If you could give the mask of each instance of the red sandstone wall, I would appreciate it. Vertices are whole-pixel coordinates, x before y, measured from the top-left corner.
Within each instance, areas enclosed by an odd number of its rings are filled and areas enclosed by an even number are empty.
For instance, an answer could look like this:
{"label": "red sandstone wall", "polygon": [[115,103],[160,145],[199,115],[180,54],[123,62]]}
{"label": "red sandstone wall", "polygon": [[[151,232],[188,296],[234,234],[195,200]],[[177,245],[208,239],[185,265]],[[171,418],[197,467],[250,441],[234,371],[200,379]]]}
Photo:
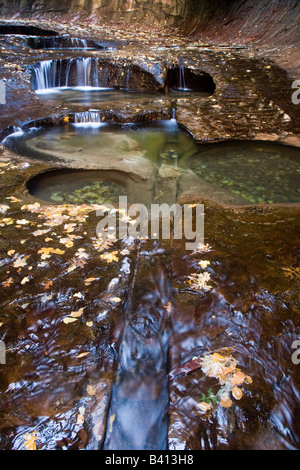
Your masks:
{"label": "red sandstone wall", "polygon": [[0,0],[0,14],[14,18],[49,16],[67,18],[75,15],[78,19],[96,22],[111,20],[123,20],[139,24],[143,21],[147,24],[158,23],[162,25],[179,27],[183,33],[196,38],[212,40],[218,42],[256,43],[261,44],[287,45],[289,44],[300,45],[300,0],[295,0]]}

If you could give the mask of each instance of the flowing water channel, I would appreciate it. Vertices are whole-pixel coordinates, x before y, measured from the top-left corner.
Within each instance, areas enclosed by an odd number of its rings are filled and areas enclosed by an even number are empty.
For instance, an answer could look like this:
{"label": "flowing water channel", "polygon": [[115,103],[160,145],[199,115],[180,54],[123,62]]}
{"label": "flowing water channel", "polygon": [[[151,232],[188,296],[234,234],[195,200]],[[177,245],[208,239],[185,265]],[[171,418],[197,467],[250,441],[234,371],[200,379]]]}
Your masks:
{"label": "flowing water channel", "polygon": [[[6,213],[1,222],[4,240],[10,240],[1,263],[1,282],[4,292],[0,321],[6,329],[7,356],[11,366],[3,373],[1,411],[4,418],[0,427],[0,447],[4,449],[22,449],[28,433],[37,433],[38,449],[172,450],[229,449],[300,449],[298,366],[291,360],[291,344],[300,337],[299,312],[299,214],[292,206],[288,211],[273,204],[300,204],[300,152],[296,149],[271,143],[252,142],[200,145],[174,119],[136,124],[108,123],[99,108],[75,113],[72,120],[63,125],[24,129],[6,138],[3,145],[36,164],[48,164],[48,170],[30,175],[26,181],[27,196],[39,205],[0,207]],[[183,240],[141,239],[109,240],[105,246],[95,235],[96,216],[86,212],[88,205],[117,204],[119,195],[126,195],[130,204],[176,203],[182,196],[191,202],[205,201],[206,243],[193,252],[187,251]],[[82,59],[67,63],[46,61],[35,66],[34,87],[44,98],[89,105],[103,101],[142,99],[138,91],[130,90],[101,89],[97,59]],[[175,96],[188,98],[192,92],[184,67],[179,67]],[[20,278],[18,288],[11,279],[14,266],[19,269],[13,274]],[[52,252],[41,246],[41,236],[51,244]],[[10,221],[15,217],[18,229]],[[25,244],[29,251],[23,256]],[[8,204],[18,204],[10,198]]]}

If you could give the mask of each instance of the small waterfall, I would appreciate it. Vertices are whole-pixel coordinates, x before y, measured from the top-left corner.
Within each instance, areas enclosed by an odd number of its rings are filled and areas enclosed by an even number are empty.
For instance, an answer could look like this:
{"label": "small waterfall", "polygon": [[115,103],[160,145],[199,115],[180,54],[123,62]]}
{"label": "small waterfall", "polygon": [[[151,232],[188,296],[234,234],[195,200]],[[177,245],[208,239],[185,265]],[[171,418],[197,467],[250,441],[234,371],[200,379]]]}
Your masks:
{"label": "small waterfall", "polygon": [[78,38],[70,38],[71,46],[71,48],[83,49],[87,49],[87,40]]}
{"label": "small waterfall", "polygon": [[38,63],[34,69],[35,85],[35,90],[43,90],[56,87],[57,65],[57,61],[49,60],[45,60],[47,61],[42,61]]}
{"label": "small waterfall", "polygon": [[74,59],[70,59],[68,62],[66,72],[66,77],[65,81],[67,87],[69,83],[69,81],[70,72]]}
{"label": "small waterfall", "polygon": [[128,91],[129,87],[130,73],[130,67],[129,65],[127,69],[126,82],[126,88]]}
{"label": "small waterfall", "polygon": [[96,130],[105,125],[105,124],[102,120],[103,118],[98,110],[90,110],[88,111],[75,113],[74,122],[74,126],[80,131],[85,129],[88,128],[90,133],[90,129],[92,128],[96,129]]}
{"label": "small waterfall", "polygon": [[90,110],[90,111],[75,113],[75,123],[80,124],[89,123],[96,124],[100,124],[101,122],[101,115],[99,111],[95,110]]}
{"label": "small waterfall", "polygon": [[186,88],[185,71],[185,67],[182,65],[180,65],[179,68],[179,85],[178,89],[182,90],[186,90],[188,88]]}
{"label": "small waterfall", "polygon": [[[98,68],[98,58],[78,58],[80,59],[58,60],[51,60],[41,61],[37,63],[33,70],[34,82],[34,89],[38,91],[52,89],[50,88],[75,86],[82,87],[99,87]],[[73,64],[76,68],[76,79],[75,83],[71,83],[74,81],[74,77],[70,74]]]}
{"label": "small waterfall", "polygon": [[82,87],[99,87],[98,66],[98,58],[81,58],[76,60],[77,74],[77,85],[75,86]]}
{"label": "small waterfall", "polygon": [[90,86],[91,80],[92,60],[91,58],[82,58],[77,60],[77,86],[81,86],[85,87]]}

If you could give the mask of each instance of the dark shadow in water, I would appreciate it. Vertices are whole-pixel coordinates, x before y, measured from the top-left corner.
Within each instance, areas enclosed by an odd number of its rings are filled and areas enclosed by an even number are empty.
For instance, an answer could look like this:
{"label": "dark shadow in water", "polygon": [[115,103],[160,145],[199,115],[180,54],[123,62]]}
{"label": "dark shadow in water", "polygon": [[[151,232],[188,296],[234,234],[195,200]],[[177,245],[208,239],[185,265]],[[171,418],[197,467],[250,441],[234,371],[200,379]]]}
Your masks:
{"label": "dark shadow in water", "polygon": [[138,270],[132,293],[126,306],[126,313],[125,324],[119,354],[119,364],[113,389],[104,448],[106,450],[165,450],[167,446],[168,412],[169,403],[168,376],[168,353],[170,333],[169,315],[166,306],[171,296],[171,287],[166,274],[167,270],[159,259],[151,261],[151,271],[148,263],[141,262],[142,266]]}

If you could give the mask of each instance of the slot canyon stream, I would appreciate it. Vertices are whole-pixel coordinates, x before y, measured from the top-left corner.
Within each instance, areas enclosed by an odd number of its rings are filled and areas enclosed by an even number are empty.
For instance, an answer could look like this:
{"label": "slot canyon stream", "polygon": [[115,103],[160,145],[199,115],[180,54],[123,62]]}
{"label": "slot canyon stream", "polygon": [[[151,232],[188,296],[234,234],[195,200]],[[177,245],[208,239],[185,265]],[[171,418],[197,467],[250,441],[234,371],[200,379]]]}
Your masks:
{"label": "slot canyon stream", "polygon": [[[214,36],[214,20],[209,37],[198,33],[205,26],[186,0],[185,8],[178,17],[179,24],[188,10],[193,17],[185,17],[185,32],[170,22],[174,15],[172,0],[156,16],[145,4],[138,28],[128,9],[122,11],[129,23],[114,16],[112,3],[103,7],[110,19],[100,22],[95,9],[87,21],[71,9],[50,21],[45,11],[34,11],[31,18],[12,18],[9,3],[0,6],[1,79],[6,87],[6,101],[0,105],[0,426],[0,450],[145,450],[149,451],[248,450],[300,450],[300,377],[299,373],[300,317],[300,109],[291,102],[294,68],[292,40],[282,49],[268,40],[260,51],[258,38],[234,36]],[[199,206],[204,209],[204,239],[191,249],[187,248],[198,228],[197,222],[187,231],[187,213],[195,217]],[[167,234],[150,219],[153,205],[169,210]],[[135,207],[142,204],[148,215],[146,235]],[[179,220],[183,235],[178,237],[175,207],[185,215]],[[149,14],[154,22],[148,32],[143,21]],[[204,2],[216,21],[224,21]],[[127,197],[128,206],[120,206],[120,197]],[[122,237],[115,226],[126,228]],[[105,229],[99,222],[106,217]]]}

